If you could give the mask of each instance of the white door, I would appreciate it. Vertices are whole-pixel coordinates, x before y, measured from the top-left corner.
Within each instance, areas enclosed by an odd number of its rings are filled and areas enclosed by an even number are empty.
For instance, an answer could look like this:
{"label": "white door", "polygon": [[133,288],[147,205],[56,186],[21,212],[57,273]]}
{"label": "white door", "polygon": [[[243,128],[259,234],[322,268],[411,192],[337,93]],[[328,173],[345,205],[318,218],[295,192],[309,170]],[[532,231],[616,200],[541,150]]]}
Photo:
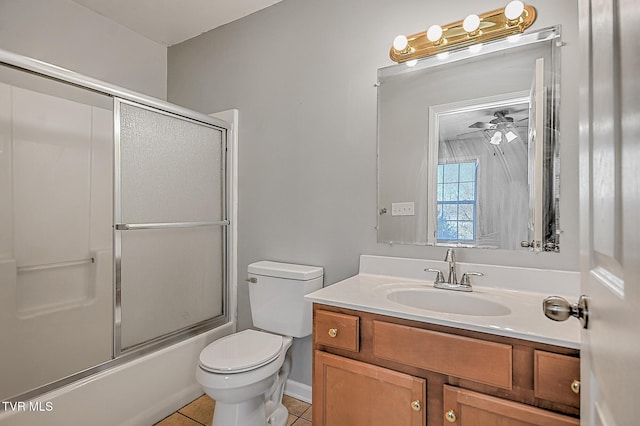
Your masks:
{"label": "white door", "polygon": [[588,296],[590,303],[589,328],[582,332],[582,414],[582,425],[640,426],[640,6],[637,0],[580,0],[580,39],[583,58],[580,111],[580,181],[581,271],[582,292]]}

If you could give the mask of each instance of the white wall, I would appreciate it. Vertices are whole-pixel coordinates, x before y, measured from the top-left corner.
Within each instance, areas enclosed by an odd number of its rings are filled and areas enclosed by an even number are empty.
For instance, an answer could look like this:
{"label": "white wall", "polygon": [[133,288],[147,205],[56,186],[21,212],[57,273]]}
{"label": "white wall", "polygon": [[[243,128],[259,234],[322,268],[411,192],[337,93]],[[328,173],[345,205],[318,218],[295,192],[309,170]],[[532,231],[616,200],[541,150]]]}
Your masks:
{"label": "white wall", "polygon": [[[205,113],[238,107],[243,116],[239,131],[239,237],[238,275],[245,276],[247,264],[261,259],[276,260],[325,266],[325,283],[329,284],[358,273],[358,255],[362,253],[421,258],[444,259],[445,248],[377,244],[376,236],[376,70],[392,64],[387,54],[395,34],[420,32],[432,23],[447,24],[474,12],[482,12],[503,7],[506,2],[501,0],[429,2],[421,0],[286,0],[271,7],[170,48],[168,52],[168,100]],[[562,245],[560,254],[550,253],[536,254],[505,251],[462,249],[457,252],[459,261],[574,270],[578,268],[577,98],[578,84],[577,1],[538,0],[531,2],[540,13],[533,29],[562,24],[566,46],[562,49],[561,152],[562,163],[561,206]],[[293,380],[311,383],[310,340],[306,339],[295,346]],[[247,287],[239,280],[239,323],[242,328],[251,325]]]}
{"label": "white wall", "polygon": [[111,21],[104,17],[69,0],[0,0],[0,49],[6,50],[50,63],[139,92],[162,99],[166,99],[166,78],[167,48]]}

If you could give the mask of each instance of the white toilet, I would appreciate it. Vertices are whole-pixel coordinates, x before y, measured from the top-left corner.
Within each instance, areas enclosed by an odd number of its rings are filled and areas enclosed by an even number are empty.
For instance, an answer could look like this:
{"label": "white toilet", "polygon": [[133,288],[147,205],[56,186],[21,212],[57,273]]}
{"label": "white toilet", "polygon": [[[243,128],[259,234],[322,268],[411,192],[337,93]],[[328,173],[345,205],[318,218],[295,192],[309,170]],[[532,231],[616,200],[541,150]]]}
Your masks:
{"label": "white toilet", "polygon": [[303,296],[322,287],[323,279],[323,268],[266,261],[259,261],[248,266],[251,313],[255,327],[266,331],[245,330],[217,340],[208,345],[200,354],[196,377],[206,393],[216,401],[212,426],[286,426],[288,412],[281,402],[285,384],[291,368],[291,356],[288,350],[294,337],[305,337],[312,333],[312,304],[304,300]]}

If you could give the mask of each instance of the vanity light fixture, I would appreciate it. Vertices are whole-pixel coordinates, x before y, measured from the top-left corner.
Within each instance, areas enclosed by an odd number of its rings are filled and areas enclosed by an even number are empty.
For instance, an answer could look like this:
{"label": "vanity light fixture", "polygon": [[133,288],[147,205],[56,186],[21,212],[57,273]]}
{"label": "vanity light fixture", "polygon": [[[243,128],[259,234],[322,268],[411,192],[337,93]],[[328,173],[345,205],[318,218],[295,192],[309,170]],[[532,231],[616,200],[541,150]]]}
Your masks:
{"label": "vanity light fixture", "polygon": [[520,34],[532,25],[536,18],[537,13],[534,7],[525,4],[519,0],[513,0],[507,4],[505,8],[495,10],[479,15],[471,14],[461,21],[454,22],[444,26],[432,25],[425,31],[408,36],[400,35],[395,38],[390,53],[391,59],[399,63],[434,55],[447,51],[470,46],[488,41]]}

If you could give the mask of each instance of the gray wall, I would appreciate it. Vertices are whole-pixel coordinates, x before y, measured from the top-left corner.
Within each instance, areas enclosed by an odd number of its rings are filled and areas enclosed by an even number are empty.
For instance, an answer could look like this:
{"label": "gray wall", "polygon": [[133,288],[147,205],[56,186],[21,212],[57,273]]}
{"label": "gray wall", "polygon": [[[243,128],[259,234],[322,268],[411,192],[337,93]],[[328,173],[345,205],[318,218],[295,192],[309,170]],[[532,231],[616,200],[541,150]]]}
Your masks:
{"label": "gray wall", "polygon": [[[244,277],[248,263],[263,259],[325,266],[325,284],[331,284],[358,273],[358,255],[365,253],[405,257],[443,259],[445,248],[381,244],[376,243],[376,82],[377,69],[392,64],[387,54],[395,34],[420,32],[432,23],[446,24],[476,13],[503,7],[506,2],[493,0],[479,2],[464,0],[442,2],[410,0],[285,0],[276,5],[168,49],[168,100],[205,113],[238,108],[241,114],[239,133],[239,209],[238,274]],[[563,231],[561,254],[537,254],[503,251],[462,249],[457,252],[459,261],[574,270],[578,269],[577,113],[578,85],[577,1],[538,0],[532,3],[540,12],[534,29],[563,24],[563,37],[567,44],[563,49],[561,132],[562,184],[561,224]],[[293,379],[305,383],[311,383],[310,342],[308,338],[295,345]],[[238,287],[239,325],[246,328],[251,325],[247,286],[241,279]]]}
{"label": "gray wall", "polygon": [[6,50],[47,62],[136,91],[162,99],[166,99],[166,83],[167,51],[165,47],[142,36],[88,9],[68,0],[0,0],[0,49]]}

